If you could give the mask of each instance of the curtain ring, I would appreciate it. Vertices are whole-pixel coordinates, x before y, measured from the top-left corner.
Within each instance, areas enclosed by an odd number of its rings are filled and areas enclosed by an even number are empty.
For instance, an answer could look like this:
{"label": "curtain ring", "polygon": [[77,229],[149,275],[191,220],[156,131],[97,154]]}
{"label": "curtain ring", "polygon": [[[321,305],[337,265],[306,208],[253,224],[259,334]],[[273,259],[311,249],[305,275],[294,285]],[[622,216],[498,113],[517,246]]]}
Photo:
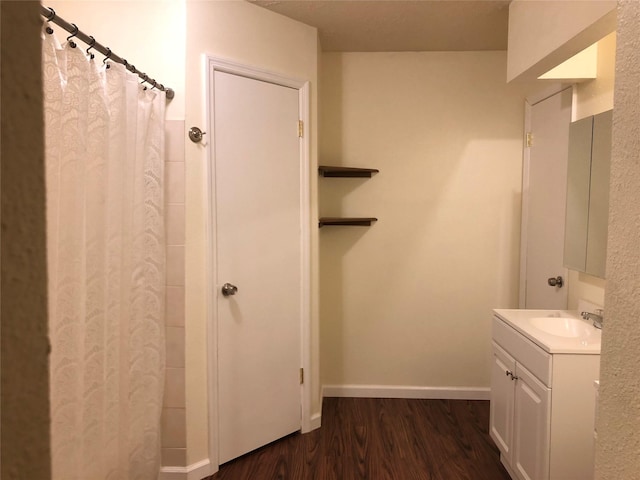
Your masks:
{"label": "curtain ring", "polygon": [[95,47],[93,47],[96,42],[95,38],[93,36],[89,36],[90,40],[91,38],[91,43],[89,44],[89,48],[87,48],[86,53],[89,57],[90,55],[90,59],[94,59],[95,57],[95,56],[90,50]]}
{"label": "curtain ring", "polygon": [[123,60],[123,64],[128,71],[135,72],[135,66],[129,63],[126,59],[121,59]]}
{"label": "curtain ring", "polygon": [[74,31],[72,33],[68,38],[67,36],[67,40],[72,48],[76,48],[76,43],[71,40],[74,37],[78,34],[79,30],[79,29],[76,24],[72,24],[74,23],[70,24],[74,27]]}
{"label": "curtain ring", "polygon": [[[51,22],[56,16],[55,10],[52,8],[48,7],[49,9],[49,15],[47,15],[47,22]],[[50,35],[54,33],[54,31],[48,24],[45,29],[46,33]]]}
{"label": "curtain ring", "polygon": [[103,64],[106,64],[106,67],[104,68],[110,68],[110,65],[105,62],[111,57],[112,53],[112,51],[107,46],[107,54],[106,54],[104,59],[103,60]]}

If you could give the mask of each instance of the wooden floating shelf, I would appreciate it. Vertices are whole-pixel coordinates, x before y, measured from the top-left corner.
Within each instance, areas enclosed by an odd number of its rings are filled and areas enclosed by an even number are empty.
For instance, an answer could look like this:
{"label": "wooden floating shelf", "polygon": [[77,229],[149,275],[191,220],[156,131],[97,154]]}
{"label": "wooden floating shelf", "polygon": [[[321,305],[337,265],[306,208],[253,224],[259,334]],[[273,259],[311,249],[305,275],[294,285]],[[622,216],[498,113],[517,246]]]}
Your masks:
{"label": "wooden floating shelf", "polygon": [[319,220],[319,228],[320,228],[326,225],[329,226],[371,226],[372,223],[377,221],[377,218],[371,217],[343,218],[345,217],[320,217]]}
{"label": "wooden floating shelf", "polygon": [[370,178],[374,173],[378,173],[379,169],[359,168],[350,167],[328,166],[319,166],[318,168],[319,174],[325,177],[333,177]]}

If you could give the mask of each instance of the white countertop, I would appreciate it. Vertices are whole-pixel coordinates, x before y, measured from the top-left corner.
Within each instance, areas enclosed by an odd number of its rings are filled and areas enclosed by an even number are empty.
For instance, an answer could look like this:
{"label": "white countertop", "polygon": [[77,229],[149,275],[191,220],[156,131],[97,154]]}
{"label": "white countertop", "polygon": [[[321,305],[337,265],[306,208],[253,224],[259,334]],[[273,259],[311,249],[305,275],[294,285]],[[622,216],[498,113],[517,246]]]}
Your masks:
{"label": "white countertop", "polygon": [[[494,313],[503,321],[546,351],[553,354],[600,354],[601,342],[601,330],[592,326],[592,322],[581,319],[578,311],[548,310],[502,309],[494,309]],[[564,319],[579,319],[581,328],[576,336],[563,336],[551,334],[536,327],[533,320],[543,317],[558,318],[559,323]]]}

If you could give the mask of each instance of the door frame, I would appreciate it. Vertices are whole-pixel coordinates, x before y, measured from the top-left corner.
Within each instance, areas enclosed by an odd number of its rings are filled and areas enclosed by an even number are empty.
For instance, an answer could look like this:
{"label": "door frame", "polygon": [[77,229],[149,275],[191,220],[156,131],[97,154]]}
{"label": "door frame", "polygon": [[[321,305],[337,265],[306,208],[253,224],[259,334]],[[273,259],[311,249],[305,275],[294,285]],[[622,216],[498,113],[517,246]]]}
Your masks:
{"label": "door frame", "polygon": [[[206,148],[206,202],[207,300],[207,368],[209,431],[209,460],[212,466],[212,473],[218,470],[219,463],[218,422],[218,387],[217,383],[218,361],[218,321],[217,314],[218,298],[215,281],[215,274],[217,270],[215,250],[213,242],[217,235],[216,227],[215,180],[215,134],[215,127],[212,112],[214,108],[214,75],[216,71],[237,75],[299,90],[299,117],[304,123],[304,132],[300,144],[300,217],[302,229],[300,233],[301,257],[301,309],[300,338],[301,352],[300,365],[306,373],[305,377],[310,378],[311,370],[311,267],[310,252],[311,230],[310,171],[310,86],[308,81],[289,78],[267,70],[238,63],[230,60],[204,54],[205,93],[206,105],[206,132],[210,132]],[[311,382],[307,379],[301,386],[301,432],[311,431]]]}
{"label": "door frame", "polygon": [[[531,123],[532,107],[537,104],[569,88],[573,88],[575,85],[559,84],[553,84],[548,87],[536,93],[526,97],[524,107],[524,121],[523,154],[521,216],[520,257],[519,296],[519,309],[526,308],[527,253],[528,239],[529,205],[530,167],[530,150],[527,146],[527,133],[531,132]],[[565,286],[569,288],[568,280],[568,275],[565,273]],[[575,100],[572,104],[572,121],[574,117]]]}

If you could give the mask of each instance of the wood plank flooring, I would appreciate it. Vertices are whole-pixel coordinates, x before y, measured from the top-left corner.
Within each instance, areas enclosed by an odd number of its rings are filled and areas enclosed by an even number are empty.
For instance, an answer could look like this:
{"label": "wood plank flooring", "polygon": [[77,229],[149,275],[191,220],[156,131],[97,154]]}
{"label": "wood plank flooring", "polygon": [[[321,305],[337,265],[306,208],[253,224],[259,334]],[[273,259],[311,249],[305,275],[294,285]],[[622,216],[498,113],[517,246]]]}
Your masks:
{"label": "wood plank flooring", "polygon": [[323,404],[322,428],[306,434],[293,434],[221,466],[219,471],[207,480],[269,480],[273,479],[292,480],[354,480],[358,479],[377,480],[511,480],[499,461],[499,454],[488,434],[489,414],[489,401],[344,398],[325,398]]}

